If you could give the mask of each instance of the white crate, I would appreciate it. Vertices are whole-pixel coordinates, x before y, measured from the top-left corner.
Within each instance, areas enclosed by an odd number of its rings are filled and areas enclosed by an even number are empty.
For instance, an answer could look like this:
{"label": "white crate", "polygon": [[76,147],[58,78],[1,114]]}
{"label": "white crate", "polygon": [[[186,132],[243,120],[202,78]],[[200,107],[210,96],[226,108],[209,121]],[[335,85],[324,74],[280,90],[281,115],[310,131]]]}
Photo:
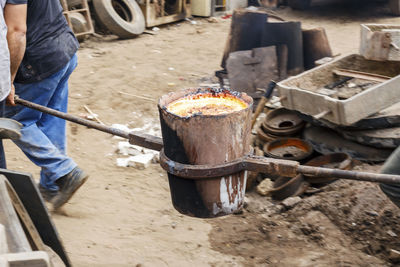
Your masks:
{"label": "white crate", "polygon": [[361,33],[360,54],[367,59],[374,60],[379,60],[383,61],[387,60],[396,61],[400,61],[400,25],[378,24],[361,24]]}
{"label": "white crate", "polygon": [[[295,110],[321,119],[320,115],[326,114],[322,118],[339,125],[350,125],[400,101],[400,62],[394,61],[383,62],[367,60],[360,55],[352,54],[338,59],[278,83],[278,88],[283,106],[289,109]],[[391,79],[373,86],[345,100],[340,100],[317,92],[326,85],[339,79],[333,75],[333,70],[339,68],[347,69],[378,74],[393,77]]]}

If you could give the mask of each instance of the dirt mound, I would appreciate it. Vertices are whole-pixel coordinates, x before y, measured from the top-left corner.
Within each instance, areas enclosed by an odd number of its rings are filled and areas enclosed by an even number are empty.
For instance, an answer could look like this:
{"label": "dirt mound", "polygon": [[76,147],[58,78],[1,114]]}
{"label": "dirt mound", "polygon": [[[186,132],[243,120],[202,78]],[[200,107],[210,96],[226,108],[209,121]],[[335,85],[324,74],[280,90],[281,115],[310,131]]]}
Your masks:
{"label": "dirt mound", "polygon": [[246,207],[242,214],[237,215],[234,219],[228,217],[213,221],[214,229],[209,235],[214,249],[223,253],[241,256],[247,260],[243,264],[247,266],[265,265],[276,266],[393,266],[397,263],[390,256],[390,249],[399,250],[400,244],[398,237],[400,233],[400,227],[397,223],[400,218],[400,210],[389,201],[376,184],[359,182],[343,181],[338,181],[328,186],[324,187],[322,192],[310,196],[306,196],[297,204],[292,207],[283,205],[268,198],[262,197],[254,193],[248,194]]}

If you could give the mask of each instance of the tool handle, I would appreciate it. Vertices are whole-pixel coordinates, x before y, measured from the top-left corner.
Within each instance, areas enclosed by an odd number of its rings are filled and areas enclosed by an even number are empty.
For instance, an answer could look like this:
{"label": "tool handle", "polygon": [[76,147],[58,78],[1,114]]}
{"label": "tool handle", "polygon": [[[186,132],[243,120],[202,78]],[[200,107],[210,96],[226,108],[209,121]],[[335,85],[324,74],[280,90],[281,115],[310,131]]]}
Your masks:
{"label": "tool handle", "polygon": [[264,96],[267,99],[269,99],[271,96],[277,84],[275,81],[271,81],[268,86],[268,87]]}
{"label": "tool handle", "polygon": [[134,144],[151,149],[158,150],[162,147],[162,142],[161,138],[156,137],[149,135],[140,133],[130,132],[130,133],[122,130],[107,126],[88,120],[69,114],[52,109],[29,101],[22,99],[15,95],[15,103],[26,107],[46,113],[60,118],[69,121],[95,129],[104,132],[124,138],[129,139],[130,143]]}
{"label": "tool handle", "polygon": [[267,89],[265,93],[260,100],[260,101],[258,104],[254,114],[252,120],[251,128],[253,128],[256,121],[259,115],[262,111],[267,101],[271,96],[275,87],[276,87],[276,82],[272,81],[269,84]]}

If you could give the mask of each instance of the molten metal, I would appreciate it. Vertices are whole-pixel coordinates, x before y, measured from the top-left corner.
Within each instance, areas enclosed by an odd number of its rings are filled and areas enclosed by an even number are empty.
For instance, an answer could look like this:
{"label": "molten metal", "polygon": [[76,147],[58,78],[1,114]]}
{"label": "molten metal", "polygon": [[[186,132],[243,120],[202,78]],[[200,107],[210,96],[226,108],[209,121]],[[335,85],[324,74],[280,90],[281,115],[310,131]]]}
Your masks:
{"label": "molten metal", "polygon": [[248,108],[248,104],[239,98],[232,94],[226,91],[216,93],[204,93],[189,95],[176,100],[167,105],[167,110],[170,112],[182,117],[188,117],[196,115],[218,115],[230,113]]}

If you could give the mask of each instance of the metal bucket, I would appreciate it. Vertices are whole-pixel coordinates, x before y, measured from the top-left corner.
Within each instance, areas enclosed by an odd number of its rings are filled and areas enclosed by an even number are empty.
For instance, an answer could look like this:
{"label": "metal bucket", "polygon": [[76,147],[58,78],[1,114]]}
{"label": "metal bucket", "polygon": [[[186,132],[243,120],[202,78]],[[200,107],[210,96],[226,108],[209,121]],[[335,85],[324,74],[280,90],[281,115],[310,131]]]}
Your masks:
{"label": "metal bucket", "polygon": [[[251,112],[253,99],[244,93],[233,94],[248,104],[247,108],[230,113],[218,115],[196,115],[188,117],[181,117],[168,111],[167,106],[171,102],[191,94],[231,94],[228,90],[209,89],[189,89],[168,94],[161,97],[158,103],[165,154],[168,158],[178,163],[195,165],[220,164],[234,160],[250,153],[251,149],[250,143],[251,127]],[[207,218],[221,216],[233,213],[241,209],[243,205],[247,176],[247,171],[244,171],[225,177],[197,179],[183,178],[168,173],[169,183],[173,205],[180,213],[196,217]]]}

